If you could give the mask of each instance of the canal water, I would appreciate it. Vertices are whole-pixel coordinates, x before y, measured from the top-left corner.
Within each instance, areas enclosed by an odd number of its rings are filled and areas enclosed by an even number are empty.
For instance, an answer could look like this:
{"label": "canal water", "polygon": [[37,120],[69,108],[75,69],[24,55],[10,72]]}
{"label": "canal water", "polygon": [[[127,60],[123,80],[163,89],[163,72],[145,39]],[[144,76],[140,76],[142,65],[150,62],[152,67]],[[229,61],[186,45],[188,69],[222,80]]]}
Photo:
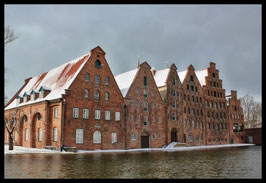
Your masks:
{"label": "canal water", "polygon": [[148,152],[135,152],[113,153],[100,153],[78,154],[21,154],[5,155],[4,169],[5,178],[131,178],[144,179],[149,178],[153,179],[158,178],[169,178],[173,179],[194,178],[255,178],[262,178],[262,159],[261,146],[252,146],[248,147],[236,147],[186,151],[164,152],[160,151]]}

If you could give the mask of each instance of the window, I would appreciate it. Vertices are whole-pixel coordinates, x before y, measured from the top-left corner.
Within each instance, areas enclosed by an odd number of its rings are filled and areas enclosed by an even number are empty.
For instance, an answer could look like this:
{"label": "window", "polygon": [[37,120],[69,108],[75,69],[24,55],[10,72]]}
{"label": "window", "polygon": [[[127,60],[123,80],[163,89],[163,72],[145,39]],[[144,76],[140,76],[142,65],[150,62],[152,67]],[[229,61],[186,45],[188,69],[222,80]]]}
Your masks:
{"label": "window", "polygon": [[152,88],[151,92],[151,96],[154,96],[154,90]]}
{"label": "window", "polygon": [[198,97],[196,95],[196,103],[198,103]]}
{"label": "window", "polygon": [[174,111],[172,114],[172,120],[176,120],[176,113]]}
{"label": "window", "polygon": [[117,143],[117,133],[112,133],[112,143]]}
{"label": "window", "polygon": [[105,84],[108,85],[109,85],[110,81],[110,79],[107,75],[105,79]]}
{"label": "window", "polygon": [[95,83],[100,83],[101,81],[101,77],[99,75],[95,75]]}
{"label": "window", "polygon": [[28,141],[28,129],[26,127],[25,132],[25,141]]}
{"label": "window", "polygon": [[101,132],[99,131],[95,131],[93,134],[93,143],[96,144],[101,144],[101,140],[102,136],[101,138]]}
{"label": "window", "polygon": [[23,98],[23,102],[26,103],[27,101],[27,96],[26,94]]}
{"label": "window", "polygon": [[176,91],[177,90],[173,89],[173,96],[176,96]]}
{"label": "window", "polygon": [[115,121],[120,121],[120,112],[115,112]]}
{"label": "window", "polygon": [[148,107],[148,103],[146,102],[144,102],[144,111],[147,111]]}
{"label": "window", "polygon": [[187,90],[189,90],[189,85],[187,85]]}
{"label": "window", "polygon": [[42,140],[42,129],[40,128],[38,128],[38,141],[41,142]]}
{"label": "window", "polygon": [[146,116],[144,116],[144,121],[143,125],[146,126],[148,126],[148,117]]}
{"label": "window", "polygon": [[31,96],[31,101],[34,101],[35,99],[35,93],[32,93]]}
{"label": "window", "polygon": [[200,103],[202,103],[202,98],[200,96]]}
{"label": "window", "polygon": [[196,93],[198,90],[196,86],[195,89]]}
{"label": "window", "polygon": [[84,96],[85,98],[89,98],[89,90],[87,89],[86,88]]}
{"label": "window", "polygon": [[184,107],[184,113],[186,113],[186,107]]}
{"label": "window", "polygon": [[186,99],[186,95],[184,93],[184,102]]}
{"label": "window", "polygon": [[214,91],[214,97],[216,97],[216,91]]}
{"label": "window", "polygon": [[105,100],[108,101],[109,99],[109,92],[105,92]]}
{"label": "window", "polygon": [[76,129],[76,144],[83,144],[84,130],[85,129]]}
{"label": "window", "polygon": [[172,103],[172,107],[175,108],[176,106],[176,102],[174,100]]}
{"label": "window", "polygon": [[154,134],[152,134],[152,139],[156,139],[156,135]]}
{"label": "window", "polygon": [[100,93],[97,89],[94,94],[94,98],[95,100],[99,100],[100,98]]}
{"label": "window", "polygon": [[86,73],[85,76],[85,81],[88,82],[89,82],[90,77],[89,73]]}
{"label": "window", "polygon": [[96,68],[100,68],[101,66],[101,62],[98,60],[95,61],[95,66]]}
{"label": "window", "polygon": [[83,109],[83,119],[89,119],[89,109]]}
{"label": "window", "polygon": [[19,105],[20,103],[20,97],[17,97],[16,100],[16,104]]}
{"label": "window", "polygon": [[39,97],[41,100],[44,96],[44,91],[42,91],[44,90],[40,91],[40,95]]}
{"label": "window", "polygon": [[147,79],[145,75],[143,80],[144,82],[144,86],[147,86]]}
{"label": "window", "polygon": [[53,141],[56,142],[58,141],[58,130],[55,126],[53,129]]}
{"label": "window", "polygon": [[110,111],[105,111],[105,120],[110,120]]}
{"label": "window", "polygon": [[194,96],[192,96],[192,102],[194,102]]}
{"label": "window", "polygon": [[174,85],[176,85],[175,78],[173,78],[172,83]]}
{"label": "window", "polygon": [[133,133],[131,135],[131,140],[136,140],[136,135],[137,134]]}
{"label": "window", "polygon": [[141,93],[140,92],[140,88],[138,86],[136,89],[137,94]]}
{"label": "window", "polygon": [[137,99],[136,105],[139,109],[140,105],[140,101],[141,100]]}
{"label": "window", "polygon": [[193,81],[193,76],[190,76],[190,81],[194,82]]}
{"label": "window", "polygon": [[191,86],[191,91],[194,91],[194,86]]}
{"label": "window", "polygon": [[54,118],[58,118],[58,107],[55,107],[54,110]]}
{"label": "window", "polygon": [[213,78],[215,78],[215,73],[213,73]]}
{"label": "window", "polygon": [[214,80],[213,85],[215,88],[216,86],[216,82]]}
{"label": "window", "polygon": [[95,110],[95,119],[101,119],[101,111],[99,110]]}
{"label": "window", "polygon": [[39,113],[37,114],[38,120],[41,120],[42,118],[41,114]]}
{"label": "window", "polygon": [[79,108],[73,108],[73,118],[79,118]]}
{"label": "window", "polygon": [[144,89],[144,97],[147,97],[147,91],[148,90]]}
{"label": "window", "polygon": [[190,97],[191,96],[187,95],[187,101],[190,101]]}

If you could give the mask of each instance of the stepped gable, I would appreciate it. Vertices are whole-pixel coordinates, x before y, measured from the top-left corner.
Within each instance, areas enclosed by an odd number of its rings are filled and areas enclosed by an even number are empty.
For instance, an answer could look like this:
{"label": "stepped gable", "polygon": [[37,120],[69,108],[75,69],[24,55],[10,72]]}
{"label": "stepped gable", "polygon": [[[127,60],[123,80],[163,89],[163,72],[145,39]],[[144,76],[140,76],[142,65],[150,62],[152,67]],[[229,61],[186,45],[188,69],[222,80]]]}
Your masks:
{"label": "stepped gable", "polygon": [[[5,110],[12,109],[12,108],[30,104],[36,103],[41,101],[59,99],[57,98],[62,98],[62,94],[65,94],[65,89],[68,89],[84,65],[87,61],[91,54],[92,53],[87,53],[87,54],[66,63],[47,72],[41,74],[35,77],[30,79],[24,88],[18,93],[16,95],[13,99],[13,100],[10,104],[6,106]],[[40,87],[47,88],[50,90],[49,94],[45,97],[41,99],[37,99],[33,101],[30,101],[16,105],[16,101],[15,99],[17,95],[22,96],[25,92],[29,94],[32,90],[39,91]]]}

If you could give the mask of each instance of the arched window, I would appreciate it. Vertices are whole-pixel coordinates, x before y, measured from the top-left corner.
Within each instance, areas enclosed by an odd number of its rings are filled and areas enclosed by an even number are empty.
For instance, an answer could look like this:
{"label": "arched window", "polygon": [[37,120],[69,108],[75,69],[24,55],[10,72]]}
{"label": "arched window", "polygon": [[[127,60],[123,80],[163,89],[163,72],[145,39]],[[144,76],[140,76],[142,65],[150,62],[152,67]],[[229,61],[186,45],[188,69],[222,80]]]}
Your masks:
{"label": "arched window", "polygon": [[110,79],[107,75],[105,79],[105,84],[108,85],[109,85],[110,81]]}
{"label": "arched window", "polygon": [[87,88],[85,91],[85,98],[89,98],[89,90]]}
{"label": "arched window", "polygon": [[109,99],[109,92],[105,92],[105,100],[108,101]]}
{"label": "arched window", "polygon": [[100,93],[97,89],[94,94],[94,98],[95,100],[99,100],[100,98]]}
{"label": "arched window", "polygon": [[85,81],[88,82],[89,82],[90,77],[89,73],[86,73],[85,77]]}
{"label": "arched window", "polygon": [[99,75],[95,75],[95,83],[100,83],[101,81],[101,79]]}
{"label": "arched window", "polygon": [[96,144],[101,144],[101,132],[99,131],[95,131],[93,135],[93,143]]}
{"label": "arched window", "polygon": [[144,81],[143,79],[144,83],[144,86],[147,86],[147,79],[145,75],[144,77]]}
{"label": "arched window", "polygon": [[95,61],[95,66],[96,68],[100,68],[101,66],[101,62],[98,60]]}

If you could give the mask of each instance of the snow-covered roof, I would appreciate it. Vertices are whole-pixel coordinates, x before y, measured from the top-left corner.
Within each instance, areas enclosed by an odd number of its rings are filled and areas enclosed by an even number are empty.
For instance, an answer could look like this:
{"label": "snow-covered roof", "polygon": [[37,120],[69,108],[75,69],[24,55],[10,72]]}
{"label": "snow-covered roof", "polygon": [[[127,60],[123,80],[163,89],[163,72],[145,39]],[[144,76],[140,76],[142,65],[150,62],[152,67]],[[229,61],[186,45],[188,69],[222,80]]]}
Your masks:
{"label": "snow-covered roof", "polygon": [[182,84],[183,84],[183,82],[187,73],[187,70],[184,70],[186,71],[178,72],[178,75]]}
{"label": "snow-covered roof", "polygon": [[40,88],[49,89],[50,91],[48,95],[42,99],[38,98],[36,100],[32,101],[28,101],[28,102],[17,105],[15,100],[12,101],[5,109],[5,110],[34,103],[46,100],[52,100],[57,99],[62,97],[62,94],[65,94],[65,89],[68,89],[84,65],[87,61],[91,54],[92,53],[87,53],[87,54],[66,63],[62,65],[47,72],[41,74],[36,77],[30,79],[26,86],[22,89],[18,95],[23,96],[24,92],[29,93],[33,90],[35,90],[39,91]]}
{"label": "snow-covered roof", "polygon": [[195,73],[201,85],[201,86],[206,85],[205,78],[207,75],[208,77],[208,73],[207,69],[203,69],[205,70],[196,71]]}
{"label": "snow-covered roof", "polygon": [[115,79],[121,92],[123,96],[124,97],[125,97],[133,81],[138,70],[139,69],[133,69],[135,70],[131,70],[127,72],[123,73],[120,74],[115,76]]}
{"label": "snow-covered roof", "polygon": [[169,72],[170,70],[168,67],[167,69],[159,70],[155,72],[154,79],[156,83],[157,87],[160,87],[165,85],[166,84],[166,80]]}

